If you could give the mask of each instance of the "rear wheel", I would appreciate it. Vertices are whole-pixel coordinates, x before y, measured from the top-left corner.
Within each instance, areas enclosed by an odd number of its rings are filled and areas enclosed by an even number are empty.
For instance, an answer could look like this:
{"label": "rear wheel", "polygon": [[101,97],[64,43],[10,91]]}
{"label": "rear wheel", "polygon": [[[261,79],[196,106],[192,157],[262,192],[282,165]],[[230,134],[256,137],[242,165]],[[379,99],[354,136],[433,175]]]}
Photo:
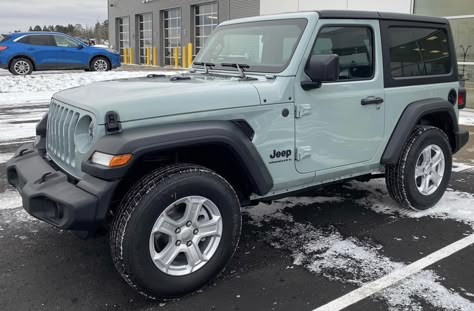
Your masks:
{"label": "rear wheel", "polygon": [[17,75],[30,75],[33,71],[33,65],[31,61],[29,59],[25,58],[16,58],[11,62],[9,70],[12,74]]}
{"label": "rear wheel", "polygon": [[445,192],[451,175],[452,163],[452,153],[448,138],[444,132],[438,128],[429,126],[417,127],[407,142],[401,157],[396,165],[387,166],[386,171],[386,177],[387,187],[392,198],[403,207],[415,210],[425,210],[433,206],[441,199]]}
{"label": "rear wheel", "polygon": [[110,63],[108,59],[104,57],[96,57],[91,63],[90,69],[91,71],[95,71],[102,72],[111,70],[111,68]]}
{"label": "rear wheel", "polygon": [[241,226],[240,204],[232,187],[220,176],[206,168],[190,165],[179,165],[160,169],[143,178],[126,196],[122,202],[115,218],[111,235],[111,251],[116,268],[125,280],[134,288],[147,297],[163,299],[180,297],[198,290],[216,278],[226,267],[233,255],[239,239]]}

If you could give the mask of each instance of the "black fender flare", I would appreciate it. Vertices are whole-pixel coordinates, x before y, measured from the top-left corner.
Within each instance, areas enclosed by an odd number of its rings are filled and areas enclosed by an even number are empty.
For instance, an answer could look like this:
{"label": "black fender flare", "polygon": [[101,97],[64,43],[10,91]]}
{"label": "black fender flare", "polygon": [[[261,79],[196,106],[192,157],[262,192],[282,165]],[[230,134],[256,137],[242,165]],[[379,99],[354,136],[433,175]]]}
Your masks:
{"label": "black fender flare", "polygon": [[[446,114],[452,123],[454,134],[453,132],[453,137],[459,132],[459,128],[455,110],[452,104],[447,100],[440,98],[433,98],[416,101],[408,105],[402,114],[396,126],[381,158],[381,165],[392,165],[396,164],[409,137],[415,127],[423,117],[427,116],[433,113],[437,113],[441,112]],[[453,151],[456,151],[457,146],[453,146]],[[458,144],[456,141],[454,144]]]}
{"label": "black fender flare", "polygon": [[[241,128],[236,124],[230,121],[198,121],[194,122],[177,123],[129,129],[118,133],[101,137],[91,149],[82,162],[82,171],[92,176],[107,180],[122,179],[134,163],[144,155],[161,151],[170,151],[177,148],[213,144],[221,145],[231,150],[248,177],[253,191],[259,195],[263,195],[269,192],[273,186],[273,180],[264,162],[249,137],[245,135]],[[96,151],[112,155],[133,154],[133,160],[125,166],[111,169],[91,163],[89,160]]]}

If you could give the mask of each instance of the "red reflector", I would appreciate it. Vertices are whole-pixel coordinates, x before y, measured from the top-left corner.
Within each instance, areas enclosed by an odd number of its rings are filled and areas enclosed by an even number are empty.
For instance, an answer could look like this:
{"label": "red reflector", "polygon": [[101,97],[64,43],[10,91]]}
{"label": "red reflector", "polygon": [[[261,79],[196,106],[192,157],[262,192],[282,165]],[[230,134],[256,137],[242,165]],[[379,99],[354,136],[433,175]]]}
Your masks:
{"label": "red reflector", "polygon": [[3,51],[7,49],[9,47],[5,46],[0,46],[0,51]]}

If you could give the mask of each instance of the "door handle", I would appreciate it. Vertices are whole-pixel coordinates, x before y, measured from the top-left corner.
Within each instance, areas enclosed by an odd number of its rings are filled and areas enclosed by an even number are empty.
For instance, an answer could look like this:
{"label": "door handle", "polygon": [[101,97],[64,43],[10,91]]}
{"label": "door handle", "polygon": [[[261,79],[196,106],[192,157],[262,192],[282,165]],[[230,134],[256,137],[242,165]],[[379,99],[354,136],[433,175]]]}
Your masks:
{"label": "door handle", "polygon": [[375,105],[382,104],[384,101],[384,99],[380,97],[377,97],[371,96],[361,100],[361,105]]}

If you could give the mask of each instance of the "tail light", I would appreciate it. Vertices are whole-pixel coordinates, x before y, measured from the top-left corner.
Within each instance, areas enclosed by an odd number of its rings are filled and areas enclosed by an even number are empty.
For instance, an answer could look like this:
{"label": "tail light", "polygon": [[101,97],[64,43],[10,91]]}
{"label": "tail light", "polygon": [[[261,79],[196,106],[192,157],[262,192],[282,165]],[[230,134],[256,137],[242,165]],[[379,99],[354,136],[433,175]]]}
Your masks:
{"label": "tail light", "polygon": [[0,51],[3,51],[7,49],[9,47],[5,46],[0,46]]}
{"label": "tail light", "polygon": [[467,103],[466,95],[467,97],[466,90],[464,87],[462,87],[459,89],[458,96],[458,109],[462,109],[466,107],[466,101]]}

